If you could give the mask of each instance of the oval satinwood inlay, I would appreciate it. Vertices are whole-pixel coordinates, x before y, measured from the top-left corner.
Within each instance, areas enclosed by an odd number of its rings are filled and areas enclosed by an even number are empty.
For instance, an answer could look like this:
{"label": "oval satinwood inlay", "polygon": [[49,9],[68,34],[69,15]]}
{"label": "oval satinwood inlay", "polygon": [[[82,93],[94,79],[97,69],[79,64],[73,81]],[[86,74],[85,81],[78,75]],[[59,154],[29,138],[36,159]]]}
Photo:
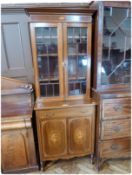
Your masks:
{"label": "oval satinwood inlay", "polygon": [[84,140],[84,133],[82,129],[76,129],[74,133],[74,142],[78,144],[82,144]]}
{"label": "oval satinwood inlay", "polygon": [[59,132],[53,131],[55,132],[50,132],[49,135],[49,140],[51,144],[58,145],[61,143],[61,136]]}

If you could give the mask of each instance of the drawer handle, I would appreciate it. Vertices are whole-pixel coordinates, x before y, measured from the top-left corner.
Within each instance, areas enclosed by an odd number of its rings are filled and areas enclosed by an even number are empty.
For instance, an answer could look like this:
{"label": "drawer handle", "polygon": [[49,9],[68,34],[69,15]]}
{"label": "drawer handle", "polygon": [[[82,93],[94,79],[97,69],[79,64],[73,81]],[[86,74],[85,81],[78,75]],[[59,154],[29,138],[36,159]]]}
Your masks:
{"label": "drawer handle", "polygon": [[113,144],[112,146],[111,144],[111,149],[113,150],[117,150],[118,149],[118,145],[117,144]]}
{"label": "drawer handle", "polygon": [[117,111],[119,111],[123,109],[122,106],[114,106],[114,110]]}
{"label": "drawer handle", "polygon": [[116,126],[114,128],[113,126],[113,130],[116,132],[119,132],[121,130],[121,126]]}

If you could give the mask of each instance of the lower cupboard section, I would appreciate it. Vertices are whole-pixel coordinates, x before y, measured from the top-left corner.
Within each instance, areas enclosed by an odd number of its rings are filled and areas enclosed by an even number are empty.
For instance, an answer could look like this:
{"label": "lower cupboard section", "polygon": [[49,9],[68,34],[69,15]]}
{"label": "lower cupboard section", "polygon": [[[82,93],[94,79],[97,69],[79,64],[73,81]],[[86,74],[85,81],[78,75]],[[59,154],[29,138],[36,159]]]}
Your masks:
{"label": "lower cupboard section", "polygon": [[[90,114],[87,118],[85,114],[81,116],[70,117],[64,118],[63,115],[58,118],[57,117],[53,117],[48,119],[44,117],[41,116],[42,111],[39,115],[39,111],[36,112],[37,116],[36,115],[38,133],[39,145],[40,153],[41,157],[41,161],[48,160],[60,159],[77,156],[81,156],[94,153],[94,144],[95,114],[95,110],[92,106],[91,110],[92,110],[91,116]],[[70,114],[70,110],[67,115],[69,116]],[[72,109],[71,110],[73,113]]]}
{"label": "lower cupboard section", "polygon": [[118,157],[116,158],[123,157],[130,157],[131,153],[131,139],[129,138],[124,138],[122,139],[115,139],[106,141],[102,141],[100,144],[100,157],[103,158],[113,158]]}

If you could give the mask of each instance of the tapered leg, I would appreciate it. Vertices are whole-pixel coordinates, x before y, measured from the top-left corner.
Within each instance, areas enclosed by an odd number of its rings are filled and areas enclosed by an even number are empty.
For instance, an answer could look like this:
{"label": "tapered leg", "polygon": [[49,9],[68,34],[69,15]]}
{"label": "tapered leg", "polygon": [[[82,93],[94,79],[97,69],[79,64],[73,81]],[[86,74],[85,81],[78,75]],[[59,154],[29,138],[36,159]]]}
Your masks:
{"label": "tapered leg", "polygon": [[96,168],[99,173],[100,170],[100,165],[101,164],[97,163]]}
{"label": "tapered leg", "polygon": [[98,172],[103,164],[107,159],[102,158],[98,158],[97,161],[96,166]]}
{"label": "tapered leg", "polygon": [[91,163],[94,164],[94,154],[91,154]]}
{"label": "tapered leg", "polygon": [[97,158],[96,167],[97,171],[100,171],[101,163],[101,159],[99,158]]}
{"label": "tapered leg", "polygon": [[40,171],[43,171],[43,161],[41,161],[40,164]]}
{"label": "tapered leg", "polygon": [[45,171],[45,169],[46,161],[43,161],[43,169],[42,167],[43,171]]}

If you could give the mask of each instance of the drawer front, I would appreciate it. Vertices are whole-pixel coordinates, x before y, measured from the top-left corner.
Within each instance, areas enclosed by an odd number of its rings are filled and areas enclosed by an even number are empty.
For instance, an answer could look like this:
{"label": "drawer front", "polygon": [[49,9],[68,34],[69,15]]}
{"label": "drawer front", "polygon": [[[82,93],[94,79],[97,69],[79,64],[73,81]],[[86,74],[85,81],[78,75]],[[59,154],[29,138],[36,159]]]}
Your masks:
{"label": "drawer front", "polygon": [[122,119],[118,120],[113,120],[109,121],[107,120],[102,122],[102,126],[101,139],[104,140],[110,139],[117,138],[129,137],[131,134],[131,120],[129,119]]}
{"label": "drawer front", "polygon": [[121,118],[125,118],[130,117],[131,109],[131,103],[129,98],[120,98],[118,99],[107,99],[103,100],[102,109],[103,109],[102,112],[102,118],[105,119],[110,119]]}
{"label": "drawer front", "polygon": [[89,106],[85,107],[79,107],[81,108],[73,107],[69,108],[55,109],[44,110],[42,111],[37,111],[37,116],[38,114],[39,118],[47,118],[50,119],[48,118],[64,117],[62,118],[67,117],[80,117],[84,116],[82,117],[86,116],[89,117],[87,116],[92,116],[94,115],[95,107],[96,106]]}
{"label": "drawer front", "polygon": [[103,158],[113,158],[118,157],[116,158],[121,157],[130,157],[131,155],[131,142],[130,138],[127,138],[123,139],[117,139],[108,141],[104,141],[101,143],[100,144],[100,156]]}

